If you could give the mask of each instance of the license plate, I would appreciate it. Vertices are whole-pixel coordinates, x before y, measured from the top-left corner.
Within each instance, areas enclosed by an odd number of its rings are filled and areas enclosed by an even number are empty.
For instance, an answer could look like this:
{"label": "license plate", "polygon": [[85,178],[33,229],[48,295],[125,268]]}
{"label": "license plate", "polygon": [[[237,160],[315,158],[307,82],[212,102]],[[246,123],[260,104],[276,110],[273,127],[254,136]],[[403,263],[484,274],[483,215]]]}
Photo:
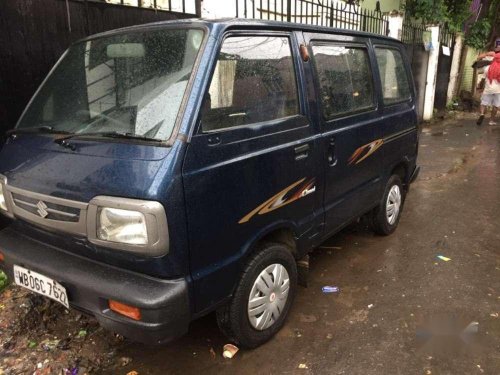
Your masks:
{"label": "license plate", "polygon": [[15,283],[18,285],[36,293],[43,295],[56,301],[69,308],[69,306],[66,289],[56,281],[38,273],[16,265],[13,266]]}

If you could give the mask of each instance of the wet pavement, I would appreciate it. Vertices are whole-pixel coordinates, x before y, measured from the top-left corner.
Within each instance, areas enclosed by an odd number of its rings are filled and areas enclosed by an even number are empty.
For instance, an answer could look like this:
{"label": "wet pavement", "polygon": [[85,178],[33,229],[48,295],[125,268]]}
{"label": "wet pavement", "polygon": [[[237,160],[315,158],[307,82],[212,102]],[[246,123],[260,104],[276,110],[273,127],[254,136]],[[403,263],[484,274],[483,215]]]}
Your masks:
{"label": "wet pavement", "polygon": [[[257,373],[310,374],[500,374],[500,127],[484,126],[478,129],[471,114],[462,119],[449,119],[423,129],[419,160],[422,169],[419,179],[411,188],[399,227],[391,237],[379,237],[369,231],[363,221],[348,228],[329,240],[312,254],[309,287],[300,289],[285,327],[272,341],[253,351],[240,350],[232,360],[222,359],[222,346],[227,342],[219,332],[213,314],[194,322],[188,335],[165,347],[149,347],[128,342],[118,350],[117,357],[131,357],[130,365],[108,371],[114,374],[135,370],[140,374],[253,374]],[[321,288],[326,285],[338,286],[341,292],[325,294]],[[449,261],[438,259],[438,254],[447,257]]]}

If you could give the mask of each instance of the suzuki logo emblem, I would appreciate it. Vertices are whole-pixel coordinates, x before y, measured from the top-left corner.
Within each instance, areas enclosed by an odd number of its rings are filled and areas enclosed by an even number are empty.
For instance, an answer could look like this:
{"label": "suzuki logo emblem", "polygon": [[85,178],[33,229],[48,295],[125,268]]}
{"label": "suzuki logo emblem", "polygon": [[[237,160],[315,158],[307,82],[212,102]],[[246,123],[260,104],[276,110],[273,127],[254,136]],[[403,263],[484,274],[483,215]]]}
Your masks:
{"label": "suzuki logo emblem", "polygon": [[49,213],[47,211],[47,206],[43,201],[39,201],[36,206],[37,207],[37,211],[39,215],[43,218],[47,217]]}

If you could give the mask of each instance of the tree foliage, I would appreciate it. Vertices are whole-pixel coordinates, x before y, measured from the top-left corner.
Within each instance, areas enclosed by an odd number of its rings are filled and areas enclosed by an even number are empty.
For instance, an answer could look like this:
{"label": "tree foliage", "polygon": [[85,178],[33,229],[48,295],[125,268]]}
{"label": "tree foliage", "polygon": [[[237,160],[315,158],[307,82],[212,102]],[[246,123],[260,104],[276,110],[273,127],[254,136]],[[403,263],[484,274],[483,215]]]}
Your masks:
{"label": "tree foliage", "polygon": [[480,50],[484,49],[489,41],[489,37],[491,29],[491,22],[487,19],[483,19],[476,22],[471,26],[466,35],[465,40],[465,44],[470,47]]}
{"label": "tree foliage", "polygon": [[0,293],[8,284],[7,276],[1,271],[0,272]]}
{"label": "tree foliage", "polygon": [[413,18],[421,20],[425,25],[432,24],[439,24],[448,18],[448,11],[444,2],[444,0],[407,0],[403,7],[406,13]]}
{"label": "tree foliage", "polygon": [[446,5],[448,14],[447,20],[448,26],[451,31],[458,32],[463,30],[463,26],[466,21],[471,15],[470,8],[472,0],[445,0]]}
{"label": "tree foliage", "polygon": [[470,15],[470,5],[472,0],[407,0],[403,7],[406,13],[413,18],[421,20],[425,24],[446,25],[452,31],[460,31],[465,21]]}
{"label": "tree foliage", "polygon": [[500,36],[496,34],[500,31],[500,13],[499,15],[500,7],[500,0],[490,0],[485,2],[476,22],[470,25],[465,37],[465,45],[481,50],[491,46],[495,38]]}
{"label": "tree foliage", "polygon": [[464,25],[467,25],[465,39],[465,44],[476,49],[483,49],[493,42],[495,38],[500,31],[500,0],[484,0],[480,13],[475,15],[470,12],[470,8],[472,0],[407,0],[403,6],[407,14],[413,18],[421,20],[426,25],[433,24],[442,26],[446,25],[450,31],[457,32],[464,30]]}

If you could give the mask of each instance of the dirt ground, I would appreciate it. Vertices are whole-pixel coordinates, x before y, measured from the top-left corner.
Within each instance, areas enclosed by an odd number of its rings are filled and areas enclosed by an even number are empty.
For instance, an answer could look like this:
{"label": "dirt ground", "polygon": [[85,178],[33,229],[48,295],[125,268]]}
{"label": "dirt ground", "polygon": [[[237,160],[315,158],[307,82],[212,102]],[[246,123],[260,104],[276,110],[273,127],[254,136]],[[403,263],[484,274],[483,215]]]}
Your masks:
{"label": "dirt ground", "polygon": [[114,348],[119,346],[123,339],[111,333],[103,331],[94,319],[83,316],[77,312],[67,310],[63,307],[42,297],[16,287],[10,287],[2,293],[0,308],[0,374],[71,374],[98,373],[104,368],[113,365]]}
{"label": "dirt ground", "polygon": [[[221,374],[245,373],[330,374],[500,374],[500,126],[476,126],[471,115],[461,115],[424,127],[421,138],[419,162],[423,170],[407,198],[400,226],[391,237],[379,237],[370,232],[363,221],[353,225],[329,240],[312,254],[309,287],[300,289],[286,325],[272,341],[253,351],[239,351],[232,360],[222,358],[222,348],[227,342],[218,330],[213,314],[194,322],[186,336],[167,346],[151,347],[131,342],[101,329],[94,320],[15,287],[9,287],[0,295],[0,374],[182,374],[190,373]],[[339,293],[322,293],[322,286],[339,286]]]}

